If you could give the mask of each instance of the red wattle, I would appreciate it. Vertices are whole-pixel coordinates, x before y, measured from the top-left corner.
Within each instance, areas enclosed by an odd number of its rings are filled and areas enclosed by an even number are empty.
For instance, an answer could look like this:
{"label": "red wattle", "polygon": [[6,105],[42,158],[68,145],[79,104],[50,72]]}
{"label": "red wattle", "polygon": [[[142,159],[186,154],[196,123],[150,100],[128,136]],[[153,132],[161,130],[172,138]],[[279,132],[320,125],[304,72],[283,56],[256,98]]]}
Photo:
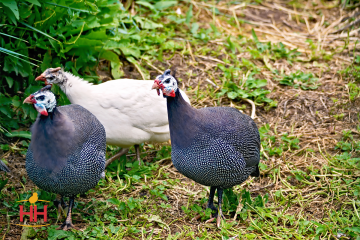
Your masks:
{"label": "red wattle", "polygon": [[44,110],[44,111],[39,112],[41,113],[41,115],[48,116],[48,112]]}
{"label": "red wattle", "polygon": [[171,97],[175,97],[175,91],[173,90],[172,89],[169,95]]}

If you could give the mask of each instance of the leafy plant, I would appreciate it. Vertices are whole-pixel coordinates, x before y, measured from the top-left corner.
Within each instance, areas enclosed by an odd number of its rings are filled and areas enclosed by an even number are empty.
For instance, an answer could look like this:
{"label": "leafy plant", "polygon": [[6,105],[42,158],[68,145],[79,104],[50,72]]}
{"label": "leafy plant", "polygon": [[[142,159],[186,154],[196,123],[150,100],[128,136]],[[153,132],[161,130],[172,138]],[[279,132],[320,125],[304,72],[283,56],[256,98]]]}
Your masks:
{"label": "leafy plant", "polygon": [[284,75],[282,79],[276,79],[280,82],[278,83],[289,86],[294,86],[292,87],[297,88],[299,87],[304,90],[312,90],[317,89],[319,85],[318,80],[318,78],[314,77],[313,74],[309,73],[304,73],[300,71],[296,71],[298,72],[292,73],[289,75]]}
{"label": "leafy plant", "polygon": [[349,96],[351,101],[355,100],[356,99],[360,96],[360,88],[356,83],[352,82],[351,82],[346,85],[348,87],[349,91]]}
{"label": "leafy plant", "polygon": [[[244,82],[240,82],[241,84],[237,84],[232,81],[225,81],[220,93],[217,94],[217,97],[220,97],[226,94],[227,97],[231,99],[252,99],[258,103],[270,103],[273,101],[265,96],[271,91],[262,88],[267,85],[267,80],[263,79],[257,79],[254,77],[254,73],[250,73],[248,77]],[[225,66],[219,64],[219,68],[225,71]]]}

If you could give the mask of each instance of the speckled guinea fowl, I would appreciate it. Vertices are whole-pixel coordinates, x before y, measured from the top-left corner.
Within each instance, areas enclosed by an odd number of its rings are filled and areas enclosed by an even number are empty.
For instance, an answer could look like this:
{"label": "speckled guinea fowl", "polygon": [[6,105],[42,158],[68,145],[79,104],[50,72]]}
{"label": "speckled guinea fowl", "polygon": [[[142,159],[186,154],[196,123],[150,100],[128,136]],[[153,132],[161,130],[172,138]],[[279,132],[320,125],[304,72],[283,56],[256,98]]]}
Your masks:
{"label": "speckled guinea fowl", "polygon": [[69,197],[69,208],[66,220],[59,228],[66,230],[70,228],[75,228],[71,221],[71,213],[75,196],[85,192],[97,185],[100,178],[104,176],[105,164],[106,137],[104,128],[94,115],[84,108],[79,105],[74,104],[60,107],[56,107],[56,100],[54,95],[50,90],[51,86],[47,86],[36,92],[25,99],[24,103],[34,104],[35,109],[40,113],[31,128],[32,136],[26,157],[26,168],[29,178],[40,188],[47,191],[59,194],[63,197]]}
{"label": "speckled guinea fowl", "polygon": [[178,171],[187,177],[203,185],[210,186],[210,194],[208,203],[208,207],[216,211],[213,202],[215,191],[217,188],[219,201],[219,213],[217,219],[217,224],[219,227],[222,214],[221,206],[223,189],[230,188],[243,182],[250,176],[259,176],[259,171],[258,166],[260,159],[260,138],[258,129],[254,121],[248,116],[233,108],[225,107],[212,107],[199,109],[195,109],[185,102],[178,90],[177,85],[177,81],[174,77],[170,75],[170,70],[166,70],[164,74],[157,77],[152,89],[162,90],[163,96],[167,98],[167,104],[172,150],[172,160],[175,167]]}
{"label": "speckled guinea fowl", "polygon": [[7,167],[5,163],[0,160],[0,169],[1,171],[10,172],[9,168]]}

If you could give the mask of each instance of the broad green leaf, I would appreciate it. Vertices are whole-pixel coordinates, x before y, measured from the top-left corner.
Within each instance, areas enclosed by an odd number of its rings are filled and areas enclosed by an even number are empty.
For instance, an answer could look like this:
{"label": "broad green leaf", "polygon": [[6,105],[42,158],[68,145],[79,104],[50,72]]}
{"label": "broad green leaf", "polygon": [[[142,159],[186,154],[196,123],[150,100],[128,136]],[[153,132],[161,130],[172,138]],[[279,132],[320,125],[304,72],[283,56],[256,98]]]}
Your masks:
{"label": "broad green leaf", "polygon": [[47,51],[44,55],[43,61],[41,65],[41,71],[43,72],[47,69],[52,67],[52,58],[50,52],[51,51]]}
{"label": "broad green leaf", "polygon": [[119,59],[118,55],[111,51],[105,51],[101,53],[100,58],[103,59],[109,60],[111,64],[111,72],[114,78],[117,79],[124,75],[122,69],[121,71],[122,64]]}
{"label": "broad green leaf", "polygon": [[5,13],[7,16],[11,21],[14,25],[17,25],[17,22],[16,17],[12,11],[5,11]]}
{"label": "broad green leaf", "polygon": [[111,72],[114,79],[118,79],[122,77],[124,74],[124,72],[122,70],[122,63],[111,62]]}
{"label": "broad green leaf", "polygon": [[157,2],[154,6],[157,10],[163,10],[172,6],[178,5],[176,4],[179,2],[175,1],[161,1]]}
{"label": "broad green leaf", "polygon": [[263,87],[267,85],[267,80],[265,79],[257,79],[253,80],[253,79],[251,80],[247,80],[246,82],[246,86],[251,89],[254,88],[259,88]]}
{"label": "broad green leaf", "polygon": [[118,206],[119,204],[120,206],[120,201],[119,200],[115,198],[110,198],[112,199],[108,199],[107,202],[109,202],[113,204]]}
{"label": "broad green leaf", "polygon": [[137,23],[139,23],[142,29],[150,29],[161,28],[164,26],[161,24],[159,24],[152,21],[146,18],[142,17],[137,17],[135,18],[134,18]]}
{"label": "broad green leaf", "polygon": [[140,50],[135,48],[132,48],[123,46],[119,48],[121,49],[121,50],[125,56],[132,56],[136,58],[139,58],[140,56]]}
{"label": "broad green leaf", "polygon": [[106,31],[106,29],[102,29],[99,31],[93,31],[83,37],[86,37],[88,39],[95,39],[102,40],[107,38]]}
{"label": "broad green leaf", "polygon": [[31,3],[40,7],[41,5],[39,1],[37,0],[24,0]]}
{"label": "broad green leaf", "polygon": [[12,99],[12,105],[17,108],[21,106],[22,102],[20,101],[19,96],[14,96]]}
{"label": "broad green leaf", "polygon": [[12,109],[7,106],[3,106],[1,107],[0,108],[0,112],[1,112],[7,116],[7,117],[12,118],[12,113],[14,113],[10,110]]}
{"label": "broad green leaf", "polygon": [[199,26],[199,24],[197,23],[193,23],[191,28],[191,32],[192,34],[196,34],[198,30]]}
{"label": "broad green leaf", "polygon": [[155,9],[154,5],[150,4],[149,2],[141,1],[136,1],[136,4],[141,5],[147,7],[152,10],[156,10]]}
{"label": "broad green leaf", "polygon": [[230,99],[234,99],[239,95],[235,92],[228,92],[227,95]]}
{"label": "broad green leaf", "polygon": [[2,190],[8,181],[8,179],[4,179],[6,180],[0,180],[0,192]]}
{"label": "broad green leaf", "polygon": [[5,76],[5,78],[8,84],[8,85],[10,89],[13,85],[14,81],[11,77],[7,76]]}
{"label": "broad green leaf", "polygon": [[48,234],[49,239],[55,240],[60,239],[66,239],[70,240],[74,239],[73,233],[69,231],[57,230],[50,228],[49,227]]}
{"label": "broad green leaf", "polygon": [[17,4],[15,0],[2,0],[1,3],[5,6],[9,8],[14,14],[17,19],[19,20],[19,12]]}

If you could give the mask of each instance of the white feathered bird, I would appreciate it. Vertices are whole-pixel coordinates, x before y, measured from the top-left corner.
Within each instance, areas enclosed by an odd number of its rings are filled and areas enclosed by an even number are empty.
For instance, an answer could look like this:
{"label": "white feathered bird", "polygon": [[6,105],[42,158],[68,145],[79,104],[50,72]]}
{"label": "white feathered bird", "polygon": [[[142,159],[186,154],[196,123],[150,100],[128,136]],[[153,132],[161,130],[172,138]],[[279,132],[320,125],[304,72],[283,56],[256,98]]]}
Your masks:
{"label": "white feathered bird", "polygon": [[[135,145],[138,160],[140,160],[138,145],[145,142],[165,142],[169,140],[170,136],[167,112],[166,99],[155,96],[151,90],[153,82],[146,80],[120,79],[108,81],[97,85],[88,82],[68,72],[63,71],[60,67],[56,68],[49,68],[36,78],[36,80],[44,81],[47,85],[56,83],[67,96],[71,103],[81,105],[95,115],[105,128],[107,144],[119,146],[125,148],[107,161],[106,166],[121,155],[126,154],[129,147]],[[185,93],[181,92],[186,101],[190,102]]]}

